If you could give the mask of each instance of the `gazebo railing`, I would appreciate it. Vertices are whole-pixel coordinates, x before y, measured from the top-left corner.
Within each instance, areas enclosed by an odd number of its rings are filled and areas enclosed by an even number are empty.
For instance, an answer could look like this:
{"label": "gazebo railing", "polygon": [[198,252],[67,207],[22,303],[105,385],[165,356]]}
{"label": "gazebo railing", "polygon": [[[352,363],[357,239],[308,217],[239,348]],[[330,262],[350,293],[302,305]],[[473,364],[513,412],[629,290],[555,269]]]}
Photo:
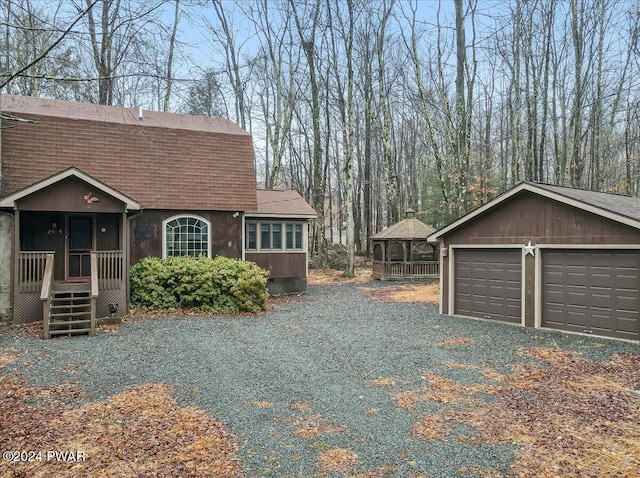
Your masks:
{"label": "gazebo railing", "polygon": [[373,261],[373,274],[377,276],[383,276],[387,278],[404,278],[417,277],[432,278],[439,277],[439,261],[425,261],[403,262],[392,262],[388,263],[380,261]]}
{"label": "gazebo railing", "polygon": [[439,261],[427,261],[425,262],[414,262],[410,264],[411,270],[411,275],[416,276],[439,277]]}

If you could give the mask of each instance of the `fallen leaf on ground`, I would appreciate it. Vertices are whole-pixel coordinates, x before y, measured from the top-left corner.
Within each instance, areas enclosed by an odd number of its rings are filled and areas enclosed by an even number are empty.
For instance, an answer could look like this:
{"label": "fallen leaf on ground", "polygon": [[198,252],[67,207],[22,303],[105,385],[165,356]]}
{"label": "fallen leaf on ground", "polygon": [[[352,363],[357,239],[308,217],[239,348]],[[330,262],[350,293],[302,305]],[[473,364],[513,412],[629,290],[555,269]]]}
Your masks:
{"label": "fallen leaf on ground", "polygon": [[347,472],[353,468],[357,462],[357,455],[349,449],[335,447],[321,453],[318,459],[318,462],[322,470],[328,472]]}
{"label": "fallen leaf on ground", "polygon": [[[472,436],[461,436],[458,440],[479,444],[508,442],[520,446],[513,469],[515,476],[530,478],[545,476],[560,476],[574,478],[609,476],[629,477],[629,470],[640,470],[640,401],[630,395],[630,391],[640,388],[640,356],[631,354],[619,354],[604,362],[586,360],[576,353],[557,349],[525,348],[519,353],[542,364],[519,364],[510,375],[497,374],[493,369],[485,369],[485,378],[499,383],[491,386],[480,384],[468,386],[430,376],[430,384],[426,389],[435,388],[431,394],[425,392],[425,386],[416,391],[418,397],[438,398],[443,392],[448,401],[465,404],[464,409],[457,406],[446,407],[439,413],[421,416],[412,433],[414,438],[428,440],[447,440],[453,435],[456,422],[471,426],[476,430]],[[479,391],[489,394],[493,400],[487,401],[478,396]]]}
{"label": "fallen leaf on ground", "polygon": [[214,420],[204,411],[194,407],[179,407],[168,385],[146,384],[129,389],[102,402],[91,403],[78,407],[77,402],[85,397],[72,385],[60,385],[53,387],[29,387],[22,380],[5,378],[0,383],[0,434],[3,450],[39,450],[44,454],[48,451],[75,452],[76,461],[52,460],[14,462],[0,461],[0,476],[23,476],[38,477],[81,476],[105,477],[118,476],[176,476],[189,477],[212,476],[242,478],[241,463],[236,455],[238,448],[235,437],[228,432],[222,424]]}

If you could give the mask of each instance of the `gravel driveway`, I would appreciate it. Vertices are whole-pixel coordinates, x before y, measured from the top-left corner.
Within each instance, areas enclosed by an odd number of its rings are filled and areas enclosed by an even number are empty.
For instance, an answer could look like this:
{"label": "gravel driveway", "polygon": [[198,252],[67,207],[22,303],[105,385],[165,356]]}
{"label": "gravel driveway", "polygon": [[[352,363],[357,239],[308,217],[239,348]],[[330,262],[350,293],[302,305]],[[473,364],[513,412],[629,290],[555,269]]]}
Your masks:
{"label": "gravel driveway", "polygon": [[[587,359],[604,359],[617,352],[640,353],[638,344],[530,329],[488,322],[441,316],[435,306],[421,304],[385,303],[372,300],[365,290],[385,285],[380,283],[360,285],[310,286],[308,294],[275,304],[275,310],[258,316],[202,318],[157,318],[123,325],[119,334],[102,331],[97,336],[48,341],[12,334],[0,333],[0,346],[19,350],[21,358],[13,364],[34,384],[77,383],[95,400],[100,400],[140,383],[167,383],[175,386],[175,394],[183,404],[205,408],[215,419],[225,422],[240,442],[240,456],[249,477],[311,477],[318,474],[320,453],[335,447],[350,449],[358,458],[352,473],[379,473],[366,476],[429,477],[479,476],[469,471],[474,468],[506,473],[517,449],[510,445],[473,445],[450,441],[422,441],[410,439],[418,415],[439,410],[439,403],[426,401],[411,410],[400,408],[391,395],[406,390],[413,390],[425,383],[420,372],[429,371],[469,385],[483,381],[477,369],[449,367],[452,362],[492,367],[501,373],[512,373],[512,364],[528,360],[517,353],[520,347],[559,347],[582,352]],[[469,337],[471,345],[437,346],[447,339]],[[396,381],[393,387],[375,386],[371,379],[393,377]],[[340,472],[322,476],[343,476]]]}

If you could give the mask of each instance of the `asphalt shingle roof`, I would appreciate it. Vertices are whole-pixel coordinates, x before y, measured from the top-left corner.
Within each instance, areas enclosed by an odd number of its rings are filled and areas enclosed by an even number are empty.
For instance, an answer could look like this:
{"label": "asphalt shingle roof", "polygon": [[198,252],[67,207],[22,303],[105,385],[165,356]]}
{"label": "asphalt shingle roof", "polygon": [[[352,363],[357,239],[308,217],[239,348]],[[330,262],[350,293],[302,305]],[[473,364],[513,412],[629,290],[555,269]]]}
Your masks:
{"label": "asphalt shingle roof", "polygon": [[[299,216],[304,217],[317,215],[315,210],[311,207],[297,191],[293,190],[257,190],[257,212],[259,214],[274,214],[292,216]],[[246,214],[251,216],[251,211]]]}
{"label": "asphalt shingle roof", "polygon": [[611,193],[597,192],[593,191],[533,182],[527,182],[529,184],[554,193],[589,204],[595,207],[633,219],[640,220],[640,198]]}
{"label": "asphalt shingle roof", "polygon": [[136,201],[145,209],[254,211],[257,207],[253,144],[251,135],[230,121],[216,118],[159,112],[144,111],[140,120],[137,109],[1,94],[0,107],[3,116],[2,153],[2,180],[0,196],[6,196],[72,167],[76,168]]}
{"label": "asphalt shingle roof", "polygon": [[402,240],[425,239],[435,231],[434,229],[415,218],[407,218],[383,230],[371,235],[371,239],[397,239]]}

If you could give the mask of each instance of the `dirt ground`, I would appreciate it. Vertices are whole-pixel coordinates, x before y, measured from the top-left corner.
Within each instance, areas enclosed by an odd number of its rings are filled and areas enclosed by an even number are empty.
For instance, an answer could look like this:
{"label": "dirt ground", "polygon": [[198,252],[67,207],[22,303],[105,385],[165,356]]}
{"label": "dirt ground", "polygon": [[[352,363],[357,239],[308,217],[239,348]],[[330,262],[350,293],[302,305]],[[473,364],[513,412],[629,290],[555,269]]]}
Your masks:
{"label": "dirt ground", "polygon": [[[435,281],[410,283],[410,284],[390,281],[385,283],[380,283],[374,288],[363,288],[372,299],[384,302],[397,302],[438,304],[439,300],[439,284]],[[357,268],[355,276],[351,277],[345,277],[343,271],[331,269],[313,269],[309,270],[308,284],[313,285],[361,284],[373,282],[371,267],[362,266]]]}

